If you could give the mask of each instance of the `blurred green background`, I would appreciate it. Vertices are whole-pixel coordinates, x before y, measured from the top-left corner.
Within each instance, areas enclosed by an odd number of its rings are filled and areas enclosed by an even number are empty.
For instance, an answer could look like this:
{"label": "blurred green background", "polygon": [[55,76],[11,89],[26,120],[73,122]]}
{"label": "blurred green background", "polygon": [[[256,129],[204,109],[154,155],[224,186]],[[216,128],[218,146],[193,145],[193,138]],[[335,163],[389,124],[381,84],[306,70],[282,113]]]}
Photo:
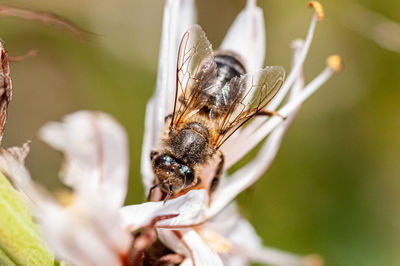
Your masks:
{"label": "blurred green background", "polygon": [[[400,265],[400,137],[400,53],[384,49],[375,42],[353,30],[352,23],[358,23],[359,15],[352,12],[352,4],[359,4],[400,23],[400,0],[372,1],[336,0],[323,2],[327,16],[317,27],[316,34],[305,66],[306,80],[310,80],[324,68],[326,57],[334,53],[342,55],[346,64],[345,71],[334,77],[306,102],[289,131],[271,168],[259,182],[239,197],[243,213],[253,224],[267,245],[301,254],[317,253],[323,256],[327,265]],[[28,139],[33,139],[32,150],[27,163],[34,177],[47,186],[53,188],[59,185],[57,178],[61,156],[37,140],[35,133],[46,121],[59,120],[66,114],[82,109],[100,110],[113,114],[129,132],[131,163],[129,193],[127,204],[143,202],[144,198],[139,169],[145,107],[146,100],[152,95],[155,82],[164,1],[134,0],[99,1],[91,0],[45,0],[37,1],[15,0],[2,2],[23,7],[51,11],[68,18],[87,30],[97,34],[91,42],[81,42],[51,27],[13,18],[0,18],[0,34],[10,55],[19,55],[33,48],[40,49],[37,56],[11,65],[14,92],[3,146],[19,145]],[[267,32],[267,65],[282,65],[289,70],[292,51],[289,46],[291,40],[305,37],[312,14],[304,0],[265,0],[258,3],[264,10]],[[199,22],[216,48],[233,19],[245,4],[245,0],[198,0]]]}

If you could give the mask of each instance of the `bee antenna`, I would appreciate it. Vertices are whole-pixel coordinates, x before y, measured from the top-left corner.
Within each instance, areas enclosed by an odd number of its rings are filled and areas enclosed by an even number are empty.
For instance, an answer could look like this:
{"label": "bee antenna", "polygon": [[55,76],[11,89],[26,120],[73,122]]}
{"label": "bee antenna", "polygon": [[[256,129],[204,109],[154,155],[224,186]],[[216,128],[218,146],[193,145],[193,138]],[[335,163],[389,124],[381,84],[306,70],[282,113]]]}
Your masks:
{"label": "bee antenna", "polygon": [[173,193],[172,187],[170,184],[169,188],[169,192],[165,198],[163,204],[167,203],[166,202],[170,197]]}

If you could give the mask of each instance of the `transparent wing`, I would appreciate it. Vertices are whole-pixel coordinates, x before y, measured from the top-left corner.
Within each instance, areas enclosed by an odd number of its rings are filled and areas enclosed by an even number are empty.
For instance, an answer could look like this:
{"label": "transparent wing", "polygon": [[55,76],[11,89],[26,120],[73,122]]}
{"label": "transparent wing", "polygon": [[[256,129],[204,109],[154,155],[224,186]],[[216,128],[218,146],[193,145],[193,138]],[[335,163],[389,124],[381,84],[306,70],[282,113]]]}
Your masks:
{"label": "transparent wing", "polygon": [[201,89],[204,88],[208,81],[213,78],[216,72],[216,65],[214,61],[212,47],[200,25],[193,25],[184,35],[179,46],[177,66],[177,82],[175,98],[174,110],[172,115],[171,126],[176,126],[184,119],[181,119],[195,107],[195,99]]}
{"label": "transparent wing", "polygon": [[234,132],[266,106],[276,94],[282,85],[284,80],[285,72],[283,67],[279,66],[269,66],[264,69],[251,73],[246,74],[232,79],[229,84],[230,90],[231,90],[236,92],[230,101],[227,112],[225,114],[218,122],[218,133],[213,141],[215,148],[219,148]]}

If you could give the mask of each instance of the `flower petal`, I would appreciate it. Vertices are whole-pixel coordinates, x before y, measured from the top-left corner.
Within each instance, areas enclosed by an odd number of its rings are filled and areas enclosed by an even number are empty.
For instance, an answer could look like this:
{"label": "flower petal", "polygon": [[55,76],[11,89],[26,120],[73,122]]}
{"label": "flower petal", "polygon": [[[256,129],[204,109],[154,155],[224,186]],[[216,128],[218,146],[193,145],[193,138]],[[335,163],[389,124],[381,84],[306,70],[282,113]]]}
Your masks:
{"label": "flower petal", "polygon": [[232,248],[230,256],[223,256],[226,265],[250,265],[251,262],[255,262],[264,263],[270,265],[279,265],[286,266],[305,265],[304,263],[307,257],[299,256],[275,249],[268,247],[263,247],[262,242],[251,224],[239,214],[235,204],[232,203],[207,222],[204,226],[211,230],[220,234],[225,238],[232,243]]}
{"label": "flower petal", "polygon": [[111,116],[98,112],[80,111],[65,117],[63,122],[50,122],[40,129],[40,135],[41,139],[53,147],[63,152],[66,160],[63,172],[63,181],[74,188],[78,198],[84,202],[96,198],[97,201],[101,201],[106,205],[115,208],[122,206],[126,193],[128,170],[128,145],[126,132]]}
{"label": "flower petal", "polygon": [[261,247],[261,240],[256,233],[252,226],[239,214],[238,209],[235,203],[231,203],[215,216],[208,220],[208,222],[203,226],[218,233],[225,238],[231,241],[235,244],[239,244],[251,248]]}
{"label": "flower petal", "polygon": [[159,147],[159,140],[158,135],[161,131],[164,125],[164,118],[173,111],[173,95],[175,94],[176,82],[176,71],[177,57],[179,42],[184,33],[189,27],[195,23],[196,17],[196,11],[194,3],[194,0],[167,0],[165,5],[160,50],[158,71],[156,89],[154,97],[154,109],[153,113],[154,115],[152,131],[155,132],[156,136],[153,140],[152,147]]}
{"label": "flower petal", "polygon": [[249,0],[244,10],[240,12],[227,33],[220,48],[224,50],[232,51],[240,55],[243,59],[247,61],[248,70],[249,72],[261,69],[263,66],[265,54],[265,32],[263,12],[258,6],[257,8],[255,1]]}
{"label": "flower petal", "polygon": [[120,213],[123,226],[130,229],[132,231],[149,224],[152,219],[158,216],[173,214],[179,214],[177,217],[161,221],[157,223],[157,227],[182,226],[196,224],[204,220],[205,216],[204,216],[206,205],[208,199],[206,190],[192,190],[185,194],[176,198],[168,200],[165,204],[162,202],[147,202],[142,204],[126,206],[120,209]]}
{"label": "flower petal", "polygon": [[[57,258],[67,261],[74,265],[122,265],[120,257],[125,256],[130,245],[128,232],[113,235],[116,239],[119,237],[118,242],[109,242],[108,236],[116,232],[112,226],[118,227],[118,222],[114,223],[110,223],[110,217],[106,211],[102,213],[102,219],[96,219],[78,211],[75,214],[72,210],[56,207],[52,208],[47,208],[38,219],[42,229],[42,233],[47,242],[56,254]],[[109,226],[100,225],[103,223]],[[101,220],[107,220],[107,223]]]}
{"label": "flower petal", "polygon": [[154,175],[152,168],[150,157],[151,151],[154,147],[153,146],[157,140],[153,138],[159,138],[159,134],[157,134],[153,129],[155,116],[154,118],[154,97],[148,101],[146,108],[145,121],[145,130],[143,138],[143,143],[141,157],[141,168],[142,180],[144,187],[145,193],[147,193],[153,185]]}
{"label": "flower petal", "polygon": [[203,240],[197,233],[195,230],[191,229],[178,230],[158,229],[158,234],[161,241],[172,250],[177,253],[185,255],[187,257],[181,265],[199,265],[216,266],[223,265],[222,261],[216,252],[213,251]]}
{"label": "flower petal", "polygon": [[13,147],[15,148],[2,151],[0,158],[0,169],[9,176],[14,183],[26,196],[29,199],[35,215],[41,227],[42,235],[51,248],[55,253],[57,258],[66,260],[75,265],[120,265],[120,256],[124,255],[130,246],[131,238],[129,232],[124,230],[119,224],[119,216],[115,209],[103,204],[98,198],[92,199],[83,206],[77,205],[81,202],[77,202],[66,209],[61,206],[51,198],[44,194],[43,189],[39,189],[32,181],[28,171],[23,164],[23,160],[27,153],[28,148],[25,143],[24,148]]}
{"label": "flower petal", "polygon": [[[192,255],[193,265],[201,265],[218,266],[223,264],[217,253],[212,250],[201,238],[194,230],[189,230],[183,234],[182,241],[187,245]],[[181,264],[185,265],[185,261]],[[191,264],[186,264],[189,265]]]}

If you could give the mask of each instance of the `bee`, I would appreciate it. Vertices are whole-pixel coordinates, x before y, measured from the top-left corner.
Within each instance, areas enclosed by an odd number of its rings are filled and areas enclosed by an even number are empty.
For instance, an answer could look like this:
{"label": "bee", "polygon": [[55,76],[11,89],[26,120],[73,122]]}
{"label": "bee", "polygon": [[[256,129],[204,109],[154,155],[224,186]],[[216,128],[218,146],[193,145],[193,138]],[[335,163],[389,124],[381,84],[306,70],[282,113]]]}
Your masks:
{"label": "bee", "polygon": [[285,72],[282,66],[271,66],[252,73],[247,73],[245,61],[233,52],[220,50],[214,51],[204,32],[199,25],[194,25],[183,35],[179,48],[177,63],[175,102],[173,112],[165,118],[165,128],[162,136],[161,149],[152,151],[150,156],[155,177],[155,185],[150,189],[149,197],[154,188],[159,187],[164,194],[164,202],[171,196],[196,187],[201,183],[200,170],[219,155],[220,159],[213,178],[208,187],[211,192],[217,187],[223,168],[224,156],[219,149],[224,142],[237,130],[250,119],[257,115],[277,115],[277,113],[269,111],[263,109],[277,93],[283,83]]}

